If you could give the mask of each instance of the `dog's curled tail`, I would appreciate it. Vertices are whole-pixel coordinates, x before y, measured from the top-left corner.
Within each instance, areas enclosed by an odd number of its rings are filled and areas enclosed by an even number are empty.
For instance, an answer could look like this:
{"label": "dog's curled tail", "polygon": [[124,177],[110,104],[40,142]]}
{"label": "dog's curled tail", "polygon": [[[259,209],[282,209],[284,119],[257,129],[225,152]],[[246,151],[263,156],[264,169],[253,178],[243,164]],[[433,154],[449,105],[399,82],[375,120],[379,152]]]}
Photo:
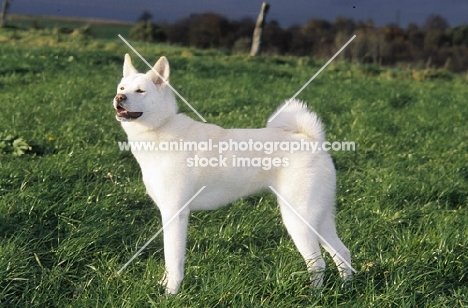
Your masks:
{"label": "dog's curled tail", "polygon": [[[274,127],[283,129],[283,130],[306,135],[309,138],[321,142],[325,142],[325,134],[322,123],[316,114],[308,110],[307,106],[299,100],[294,99],[289,101],[287,101],[282,105],[278,109],[270,118],[267,124],[267,127]],[[279,109],[282,111],[278,113]]]}

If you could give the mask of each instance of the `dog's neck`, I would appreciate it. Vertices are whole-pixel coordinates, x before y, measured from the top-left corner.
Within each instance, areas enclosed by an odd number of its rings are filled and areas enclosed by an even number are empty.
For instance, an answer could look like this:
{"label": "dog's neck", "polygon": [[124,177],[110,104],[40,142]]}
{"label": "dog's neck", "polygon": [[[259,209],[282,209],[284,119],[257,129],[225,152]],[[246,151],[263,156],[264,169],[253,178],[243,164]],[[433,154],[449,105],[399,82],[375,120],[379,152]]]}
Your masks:
{"label": "dog's neck", "polygon": [[141,124],[135,121],[130,121],[132,122],[121,122],[121,124],[123,128],[127,135],[129,141],[135,141],[140,139],[139,137],[144,135],[149,132],[153,132],[157,130],[157,128],[144,125]]}
{"label": "dog's neck", "polygon": [[202,130],[204,125],[214,126],[211,124],[204,124],[193,119],[182,113],[178,113],[166,119],[166,121],[161,125],[157,127],[146,126],[142,125],[137,122],[122,122],[122,126],[127,134],[128,141],[133,142],[145,142],[150,140],[154,142],[180,140],[180,139],[187,140],[191,140],[191,135]]}

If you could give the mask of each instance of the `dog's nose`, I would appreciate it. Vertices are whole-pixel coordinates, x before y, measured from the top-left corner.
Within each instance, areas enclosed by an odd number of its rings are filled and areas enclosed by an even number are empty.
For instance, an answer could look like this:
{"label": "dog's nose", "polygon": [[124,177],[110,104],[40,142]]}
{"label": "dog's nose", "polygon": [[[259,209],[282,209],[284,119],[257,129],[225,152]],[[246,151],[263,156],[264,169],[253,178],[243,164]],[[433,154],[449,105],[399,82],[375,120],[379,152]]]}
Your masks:
{"label": "dog's nose", "polygon": [[127,97],[123,94],[117,94],[115,97],[116,102],[119,103],[125,100],[126,100]]}

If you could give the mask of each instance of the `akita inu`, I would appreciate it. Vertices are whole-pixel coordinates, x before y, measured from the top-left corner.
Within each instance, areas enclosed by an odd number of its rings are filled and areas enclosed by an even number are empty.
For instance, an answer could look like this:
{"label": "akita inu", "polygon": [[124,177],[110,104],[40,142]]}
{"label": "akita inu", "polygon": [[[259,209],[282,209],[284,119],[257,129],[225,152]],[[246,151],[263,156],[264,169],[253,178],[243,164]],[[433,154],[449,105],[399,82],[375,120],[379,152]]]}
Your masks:
{"label": "akita inu", "polygon": [[[330,253],[338,268],[343,279],[348,279],[352,274],[350,252],[337,235],[334,219],[335,180],[335,169],[330,155],[325,151],[279,151],[267,154],[263,151],[245,151],[238,148],[225,150],[222,154],[230,159],[236,157],[260,161],[268,157],[273,164],[270,168],[226,163],[221,166],[197,166],[187,163],[195,157],[208,160],[220,157],[219,149],[199,149],[193,147],[188,150],[169,151],[131,150],[141,167],[144,183],[148,193],[160,209],[164,230],[164,250],[166,270],[164,281],[167,293],[176,294],[184,277],[184,265],[189,214],[193,210],[212,210],[232,202],[239,198],[270,188],[277,194],[280,211],[286,228],[306,263],[312,278],[312,285],[319,287],[322,283],[325,263],[321,255],[319,243]],[[325,141],[325,134],[321,123],[316,114],[309,111],[303,103],[293,99],[264,129],[224,129],[215,125],[198,122],[178,112],[175,96],[168,84],[170,69],[166,58],[162,56],[147,74],[138,73],[127,53],[123,67],[123,78],[117,88],[117,94],[113,101],[117,120],[121,122],[130,142],[151,142],[157,145],[173,141],[206,142],[230,144],[250,141],[254,143],[311,141],[321,143]],[[203,186],[207,186],[184,209],[183,207]]]}

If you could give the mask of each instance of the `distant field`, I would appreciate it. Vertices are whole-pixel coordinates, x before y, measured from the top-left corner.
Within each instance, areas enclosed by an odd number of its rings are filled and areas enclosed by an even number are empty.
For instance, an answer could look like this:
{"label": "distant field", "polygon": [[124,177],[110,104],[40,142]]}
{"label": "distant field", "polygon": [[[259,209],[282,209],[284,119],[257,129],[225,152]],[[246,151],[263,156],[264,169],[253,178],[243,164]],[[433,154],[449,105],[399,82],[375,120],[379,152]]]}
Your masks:
{"label": "distant field", "polygon": [[66,27],[73,28],[78,28],[90,25],[93,36],[99,39],[115,39],[119,33],[124,36],[128,36],[130,30],[133,24],[127,22],[109,21],[96,19],[72,18],[64,18],[44,16],[39,16],[17,15],[13,14],[9,16],[9,25],[15,26],[21,28],[27,29],[34,27],[49,29]]}
{"label": "distant field", "polygon": [[[2,106],[0,116],[0,169],[0,307],[7,307],[421,307],[468,307],[468,75],[429,70],[419,71],[387,69],[335,61],[299,95],[324,121],[329,141],[354,141],[358,147],[356,152],[331,152],[338,171],[337,225],[340,236],[352,253],[353,265],[358,271],[350,288],[343,288],[331,259],[326,254],[327,270],[323,292],[311,291],[304,263],[282,224],[275,200],[271,194],[261,194],[237,201],[230,207],[214,212],[198,212],[191,215],[187,252],[186,276],[179,296],[165,297],[157,283],[164,271],[162,237],[158,237],[119,277],[116,272],[161,226],[159,212],[145,192],[138,166],[130,153],[119,151],[117,142],[125,140],[125,134],[114,118],[111,102],[122,73],[123,54],[130,51],[119,39],[89,40],[85,37],[55,34],[48,30],[32,31],[0,29],[0,86]],[[226,127],[264,127],[269,115],[286,99],[292,96],[324,63],[310,58],[230,56],[218,51],[203,51],[172,46],[135,43],[136,47],[151,64],[165,54],[171,63],[171,83],[208,121]],[[10,153],[24,143],[32,147],[32,151],[19,157]],[[180,100],[180,110],[197,118]],[[146,66],[133,55],[135,65],[143,71]],[[7,140],[9,135],[19,141],[15,144]]]}

